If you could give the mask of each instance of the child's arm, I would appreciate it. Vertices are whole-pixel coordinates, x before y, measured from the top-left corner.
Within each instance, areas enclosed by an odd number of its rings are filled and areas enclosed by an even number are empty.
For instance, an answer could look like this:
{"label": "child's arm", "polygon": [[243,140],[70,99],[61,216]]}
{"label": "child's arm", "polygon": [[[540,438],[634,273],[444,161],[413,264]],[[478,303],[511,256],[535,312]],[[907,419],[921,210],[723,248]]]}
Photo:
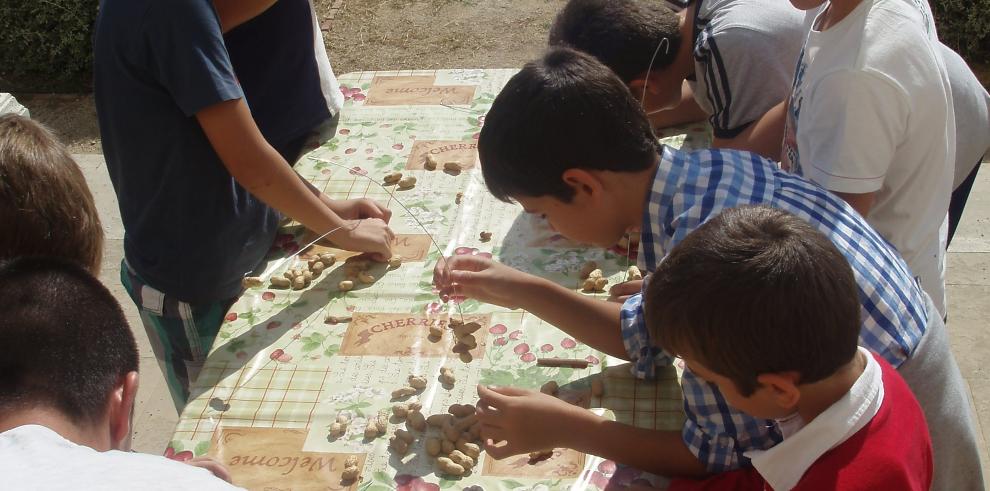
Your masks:
{"label": "child's arm", "polygon": [[259,15],[275,4],[277,0],[214,0],[213,3],[218,15],[220,19],[222,32],[226,33],[238,26],[250,20]]}
{"label": "child's arm", "polygon": [[648,115],[651,125],[656,129],[661,129],[673,126],[703,121],[709,116],[698,104],[694,96],[693,90],[688,82],[684,80],[682,87],[680,101],[672,108],[664,110]]}
{"label": "child's arm", "polygon": [[225,166],[237,182],[259,199],[287,216],[291,217],[318,234],[322,234],[334,229],[341,228],[329,235],[330,239],[344,249],[374,253],[386,259],[391,255],[391,242],[393,235],[382,217],[368,218],[358,221],[347,221],[332,209],[304,183],[288,164],[266,141],[257,128],[243,99],[236,99],[208,106],[195,114],[211,144]]}
{"label": "child's arm", "polygon": [[485,302],[511,308],[521,308],[552,324],[595,349],[620,358],[628,358],[619,330],[621,305],[582,295],[545,279],[519,271],[486,258],[477,256],[455,256],[438,261],[434,274],[434,282],[443,295],[464,295]]}
{"label": "child's arm", "polygon": [[680,432],[643,429],[608,420],[580,407],[572,405],[551,396],[534,391],[511,388],[498,388],[494,390],[479,385],[478,415],[482,425],[482,434],[486,452],[496,459],[546,449],[563,447],[598,456],[654,473],[669,476],[703,476],[707,471],[685,444]]}
{"label": "child's arm", "polygon": [[735,137],[730,139],[713,138],[713,147],[720,148],[728,148],[749,151],[760,155],[776,162],[781,160],[781,156],[787,107],[786,99],[772,108],[763,116],[750,124],[745,130]]}

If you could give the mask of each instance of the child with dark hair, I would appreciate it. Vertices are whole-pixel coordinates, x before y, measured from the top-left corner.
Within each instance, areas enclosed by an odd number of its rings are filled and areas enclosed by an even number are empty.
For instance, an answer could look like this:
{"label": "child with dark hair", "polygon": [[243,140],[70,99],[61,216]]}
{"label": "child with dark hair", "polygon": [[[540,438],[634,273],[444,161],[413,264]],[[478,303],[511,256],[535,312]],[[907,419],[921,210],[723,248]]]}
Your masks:
{"label": "child with dark hair", "polygon": [[[756,0],[698,0],[676,14],[662,2],[650,0],[571,0],[557,16],[549,36],[549,44],[569,46],[593,55],[615,72],[642,103],[655,126],[664,127],[708,118],[714,130],[714,146],[751,150],[776,159],[780,154],[780,143],[783,133],[783,112],[803,36],[802,17],[785,3]],[[779,115],[763,118],[772,109]]]}
{"label": "child with dark hair", "polygon": [[[859,343],[896,367],[916,393],[930,425],[946,438],[934,450],[952,456],[970,451],[950,440],[972,441],[974,433],[964,384],[949,348],[941,317],[897,254],[848,204],[808,181],[780,170],[774,163],[747,152],[727,150],[680,151],[658,146],[641,107],[614,73],[589,55],[558,47],[528,65],[510,80],[490,109],[478,143],[485,183],[496,197],[521,203],[525,212],[545,215],[553,227],[569,238],[608,248],[630,229],[641,229],[640,265],[644,271],[656,271],[666,254],[690,233],[725,209],[746,205],[765,205],[789,211],[829,238],[853,268],[860,301]],[[553,447],[568,447],[661,474],[694,476],[748,466],[747,452],[768,449],[782,441],[781,427],[774,421],[748,416],[728,406],[722,393],[687,369],[682,380],[687,420],[682,431],[652,431],[610,422],[546,395],[517,389],[479,387],[480,409],[489,453],[496,458]],[[580,294],[563,286],[477,256],[457,256],[437,264],[435,280],[442,293],[464,295],[498,305],[525,309],[602,352],[632,360],[634,375],[652,378],[657,366],[671,363],[673,358],[645,326],[643,299],[637,293],[622,306]],[[708,298],[714,310],[721,299]]]}
{"label": "child with dark hair", "polygon": [[[119,305],[109,291],[95,278],[78,265],[63,259],[34,257],[0,263],[0,473],[6,482],[27,489],[153,489],[166,485],[171,489],[236,489],[210,473],[163,457],[125,451],[131,430],[131,415],[138,384],[138,353],[135,341]],[[226,470],[213,460],[201,458],[189,463],[229,480]]]}
{"label": "child with dark hair", "polygon": [[785,211],[762,206],[728,208],[686,236],[660,264],[645,292],[645,316],[650,334],[667,351],[680,357],[694,374],[710,384],[716,385],[728,404],[753,417],[776,421],[784,441],[767,450],[747,452],[754,468],[724,473],[703,481],[675,480],[669,490],[712,489],[754,489],[929,490],[932,476],[932,454],[928,430],[920,407],[902,378],[883,358],[857,346],[861,313],[855,277],[846,259],[829,239],[806,222]]}
{"label": "child with dark hair", "polygon": [[0,222],[5,230],[0,235],[0,260],[29,255],[43,255],[60,257],[75,261],[95,275],[99,274],[102,259],[104,234],[93,198],[81,171],[66,149],[47,128],[25,117],[12,114],[0,115]]}

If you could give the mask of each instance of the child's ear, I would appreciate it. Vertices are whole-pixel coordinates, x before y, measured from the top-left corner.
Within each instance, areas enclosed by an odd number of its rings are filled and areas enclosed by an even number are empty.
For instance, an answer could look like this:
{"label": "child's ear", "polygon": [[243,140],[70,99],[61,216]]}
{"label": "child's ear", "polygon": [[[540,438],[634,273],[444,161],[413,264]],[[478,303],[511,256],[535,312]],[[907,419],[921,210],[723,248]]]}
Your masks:
{"label": "child's ear", "polygon": [[771,373],[761,374],[757,376],[757,380],[760,384],[769,389],[771,395],[778,406],[787,410],[791,410],[797,407],[801,394],[798,385],[801,376],[795,372],[781,372],[779,373]]}
{"label": "child's ear", "polygon": [[597,175],[584,169],[572,168],[564,171],[561,179],[575,191],[574,201],[580,202],[584,202],[589,199],[593,201],[600,199],[603,195],[603,191],[604,185]]}
{"label": "child's ear", "polygon": [[138,385],[138,372],[132,371],[124,375],[119,383],[111,392],[108,411],[109,415],[111,449],[130,451],[133,413]]}

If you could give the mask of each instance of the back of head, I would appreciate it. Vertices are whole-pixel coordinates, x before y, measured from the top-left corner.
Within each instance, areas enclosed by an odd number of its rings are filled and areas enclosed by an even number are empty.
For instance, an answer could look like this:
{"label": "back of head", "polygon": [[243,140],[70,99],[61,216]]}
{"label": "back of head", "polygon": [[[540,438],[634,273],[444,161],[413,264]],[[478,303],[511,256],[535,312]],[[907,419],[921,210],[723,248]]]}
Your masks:
{"label": "back of head", "polygon": [[793,371],[801,374],[800,383],[812,383],[830,376],[854,358],[860,329],[861,309],[854,275],[847,261],[828,238],[804,221],[782,210],[759,206],[728,209],[690,234],[674,248],[652,277],[645,296],[646,319],[648,327],[660,346],[672,353],[688,354],[709,369],[732,380],[745,397],[757,388],[756,375]]}
{"label": "back of head", "polygon": [[76,263],[52,257],[19,258],[0,264],[0,414],[36,408],[55,409],[77,424],[91,423],[102,416],[111,391],[129,371],[138,371],[138,355],[135,341],[118,303],[100,282]]}
{"label": "back of head", "polygon": [[644,170],[654,162],[659,144],[641,107],[614,73],[591,56],[568,48],[551,48],[539,59],[528,64],[510,80],[496,98],[486,117],[479,139],[479,155],[486,184],[495,197],[507,202],[514,196],[536,197],[550,195],[567,202],[574,192],[561,178],[561,173],[570,168],[632,172]]}
{"label": "back of head", "polygon": [[666,67],[674,61],[682,40],[679,16],[659,0],[571,0],[557,16],[550,31],[549,44],[570,46],[594,56],[614,71],[627,84],[644,73],[652,66],[654,70]]}
{"label": "back of head", "polygon": [[103,231],[92,196],[81,171],[62,144],[44,127],[24,117],[9,114],[0,116],[0,222],[5,230],[0,235],[0,260],[30,255],[51,255],[76,261],[94,273],[98,273],[102,256]]}

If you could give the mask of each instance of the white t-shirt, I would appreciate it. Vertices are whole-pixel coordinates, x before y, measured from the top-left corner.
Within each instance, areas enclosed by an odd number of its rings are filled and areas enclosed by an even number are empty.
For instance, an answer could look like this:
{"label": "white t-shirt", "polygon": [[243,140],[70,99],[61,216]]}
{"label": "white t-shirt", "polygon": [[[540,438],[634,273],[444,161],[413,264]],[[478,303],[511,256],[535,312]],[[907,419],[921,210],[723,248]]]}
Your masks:
{"label": "white t-shirt", "polygon": [[146,454],[117,451],[100,452],[71,442],[49,428],[38,425],[25,425],[0,433],[0,487],[12,489],[39,490],[219,490],[227,491],[240,489],[214,476],[208,471],[162,457]]}
{"label": "white t-shirt", "polygon": [[789,107],[784,145],[785,166],[835,192],[859,194],[877,192],[874,204],[866,219],[879,233],[896,247],[944,316],[944,266],[946,219],[955,161],[955,127],[952,95],[929,7],[923,0],[863,0],[847,17],[825,31],[817,31],[818,19],[814,19],[796,69]]}

